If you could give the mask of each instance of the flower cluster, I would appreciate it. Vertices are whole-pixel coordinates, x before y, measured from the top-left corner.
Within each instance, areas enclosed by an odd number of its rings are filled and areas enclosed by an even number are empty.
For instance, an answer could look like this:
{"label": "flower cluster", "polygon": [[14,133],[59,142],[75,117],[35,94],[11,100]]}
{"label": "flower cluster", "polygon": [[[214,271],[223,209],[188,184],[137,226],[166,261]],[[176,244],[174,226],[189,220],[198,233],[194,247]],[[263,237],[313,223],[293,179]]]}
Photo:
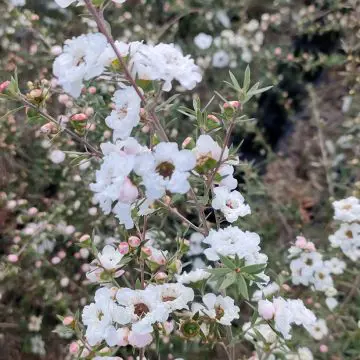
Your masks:
{"label": "flower cluster", "polygon": [[[147,81],[152,80],[163,81],[162,89],[165,91],[170,91],[172,87],[171,82],[176,79],[186,89],[192,90],[202,78],[199,68],[195,65],[193,60],[189,56],[185,56],[172,44],[161,44],[154,46],[144,44],[139,42],[127,43],[116,41],[114,45],[121,56],[124,64],[131,69],[131,73],[134,78]],[[105,36],[100,33],[93,33],[66,40],[62,53],[56,58],[53,67],[54,75],[58,78],[58,82],[64,89],[67,92],[74,97],[80,96],[84,81],[92,79],[103,74],[106,68],[117,70],[121,66],[112,45],[108,43]],[[130,92],[129,97],[122,100],[125,103],[130,103],[133,98]],[[125,93],[119,93],[117,99],[120,95],[125,96]],[[118,114],[122,109],[118,109]]]}
{"label": "flower cluster", "polygon": [[346,199],[335,201],[333,205],[335,213],[334,215],[334,219],[342,222],[339,229],[333,234],[328,237],[332,247],[337,248],[339,247],[345,255],[353,261],[357,261],[360,257],[360,200],[353,196]]}
{"label": "flower cluster", "polygon": [[281,333],[285,339],[291,339],[291,324],[301,325],[307,328],[315,324],[316,318],[312,311],[306,308],[301,300],[286,300],[281,297],[272,299],[272,301],[266,300],[260,300],[258,303],[258,307],[259,315],[265,320],[274,320],[275,325],[275,329]]}

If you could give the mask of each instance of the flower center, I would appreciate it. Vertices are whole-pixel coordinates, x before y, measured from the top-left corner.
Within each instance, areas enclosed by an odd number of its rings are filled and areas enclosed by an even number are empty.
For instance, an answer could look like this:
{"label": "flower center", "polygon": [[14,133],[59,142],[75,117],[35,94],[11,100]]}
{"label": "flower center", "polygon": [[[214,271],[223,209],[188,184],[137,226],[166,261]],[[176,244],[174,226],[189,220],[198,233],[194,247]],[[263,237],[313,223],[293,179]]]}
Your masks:
{"label": "flower center", "polygon": [[216,319],[219,320],[222,318],[225,312],[224,309],[220,306],[219,306],[215,308],[216,315]]}
{"label": "flower center", "polygon": [[142,303],[137,303],[139,304],[135,304],[134,309],[135,307],[134,312],[137,316],[142,317],[148,313],[149,311],[149,309],[146,304]]}
{"label": "flower center", "polygon": [[172,175],[175,169],[175,166],[171,163],[166,161],[161,163],[156,167],[156,170],[159,174],[165,178],[168,177],[170,178]]}
{"label": "flower center", "polygon": [[309,266],[313,265],[313,260],[311,259],[307,259],[305,262],[305,264]]}
{"label": "flower center", "polygon": [[168,302],[173,301],[177,298],[176,297],[168,296],[164,296],[163,298],[162,296],[162,301],[164,302]]}
{"label": "flower center", "polygon": [[101,311],[99,311],[97,315],[99,321],[101,321],[104,316],[104,313]]}
{"label": "flower center", "polygon": [[325,277],[326,276],[322,273],[319,273],[318,275],[319,279],[323,280]]}
{"label": "flower center", "polygon": [[347,230],[349,231],[345,231],[347,232],[345,233],[348,238],[353,239],[353,234],[351,230]]}
{"label": "flower center", "polygon": [[346,205],[345,205],[342,207],[344,211],[345,210],[350,210],[352,207],[352,205],[348,204]]}

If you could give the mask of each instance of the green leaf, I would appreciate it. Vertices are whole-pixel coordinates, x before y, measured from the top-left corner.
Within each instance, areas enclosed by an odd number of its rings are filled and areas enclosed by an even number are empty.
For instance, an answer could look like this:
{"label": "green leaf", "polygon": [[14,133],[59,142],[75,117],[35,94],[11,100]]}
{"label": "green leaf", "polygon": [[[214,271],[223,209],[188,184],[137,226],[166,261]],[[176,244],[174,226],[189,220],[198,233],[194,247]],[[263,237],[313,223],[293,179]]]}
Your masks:
{"label": "green leaf", "polygon": [[230,272],[232,272],[232,270],[228,268],[216,268],[212,269],[205,269],[205,271],[211,273],[213,275],[217,275],[217,276],[221,275],[225,275],[229,273]]}
{"label": "green leaf", "polygon": [[223,256],[219,254],[220,259],[223,264],[230,269],[235,270],[237,268],[236,264],[233,263],[228,257],[224,256]]}
{"label": "green leaf", "polygon": [[226,275],[226,276],[220,287],[220,290],[224,290],[230,286],[234,283],[235,283],[237,277],[235,272],[233,272]]}
{"label": "green leaf", "polygon": [[142,288],[141,285],[141,283],[139,279],[137,279],[135,285],[135,289],[138,290]]}
{"label": "green leaf", "polygon": [[247,95],[251,97],[257,94],[259,94],[267,91],[273,87],[274,86],[268,86],[263,88],[257,89],[252,90],[254,91],[249,91]]}
{"label": "green leaf", "polygon": [[246,94],[250,86],[251,76],[250,68],[249,65],[247,65],[244,76],[243,88],[243,92]]}
{"label": "green leaf", "polygon": [[247,266],[241,268],[241,272],[242,272],[250,274],[256,274],[261,272],[266,268],[266,264],[256,264]]}
{"label": "green leaf", "polygon": [[255,323],[257,319],[259,314],[258,315],[258,311],[254,311],[254,312],[251,319],[251,325],[253,326]]}
{"label": "green leaf", "polygon": [[233,73],[230,71],[229,70],[229,74],[233,85],[236,90],[241,91],[241,89],[240,85],[237,80]]}
{"label": "green leaf", "polygon": [[249,297],[247,284],[243,276],[242,275],[238,275],[237,278],[237,284],[239,292],[246,300],[249,300]]}

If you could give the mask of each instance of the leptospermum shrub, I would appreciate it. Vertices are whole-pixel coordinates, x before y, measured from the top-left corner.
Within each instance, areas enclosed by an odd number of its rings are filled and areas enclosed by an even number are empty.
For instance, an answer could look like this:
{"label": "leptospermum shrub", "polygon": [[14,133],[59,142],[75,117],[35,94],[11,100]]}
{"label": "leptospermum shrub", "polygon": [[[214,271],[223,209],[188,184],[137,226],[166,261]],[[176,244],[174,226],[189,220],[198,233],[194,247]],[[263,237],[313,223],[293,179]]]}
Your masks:
{"label": "leptospermum shrub", "polygon": [[[62,323],[56,332],[79,339],[70,344],[70,353],[74,358],[95,359],[118,359],[133,352],[141,360],[160,354],[158,350],[172,338],[178,344],[196,343],[206,348],[220,347],[227,359],[249,358],[263,360],[271,359],[308,360],[314,358],[309,347],[293,338],[294,327],[301,327],[315,340],[322,340],[330,332],[325,320],[306,307],[301,299],[283,297],[284,284],[270,281],[267,255],[262,252],[260,236],[254,232],[240,230],[237,224],[241,218],[251,217],[251,209],[240,192],[234,175],[240,164],[236,148],[231,145],[231,136],[236,127],[248,121],[244,110],[251,98],[268,90],[252,83],[249,66],[240,80],[230,72],[226,87],[232,98],[226,98],[214,89],[214,96],[208,104],[202,104],[195,96],[192,109],[183,106],[178,109],[195,128],[195,136],[182,139],[181,143],[169,141],[168,126],[162,118],[163,111],[182,100],[180,94],[167,96],[177,82],[185,90],[193,90],[202,80],[202,72],[190,56],[186,56],[173,44],[126,43],[113,39],[103,15],[104,1],[86,1],[57,0],[58,5],[65,8],[76,3],[88,11],[97,25],[99,32],[85,34],[67,40],[52,66],[57,85],[45,80],[29,83],[27,93],[20,92],[17,76],[0,85],[1,97],[23,104],[30,115],[42,121],[41,132],[53,140],[61,135],[69,136],[80,145],[81,151],[68,153],[82,168],[89,162],[98,163],[89,188],[93,204],[99,207],[104,216],[115,219],[122,235],[100,248],[96,229],[89,235],[78,236],[79,258],[93,257],[86,275],[88,282],[97,285],[93,301],[74,314],[59,317]],[[289,264],[292,284],[310,288],[314,291],[324,293],[326,306],[332,311],[339,306],[336,277],[343,274],[347,267],[345,260],[356,261],[360,256],[360,204],[356,196],[333,202],[335,213],[334,220],[341,221],[340,228],[328,238],[332,247],[341,249],[331,257],[317,250],[314,243],[299,235],[289,250]],[[108,104],[113,109],[105,114],[102,126],[111,130],[110,141],[99,144],[88,137],[90,111],[73,114],[65,121],[52,117],[48,111],[48,102],[53,92],[62,89],[65,99],[81,104],[86,97],[97,96],[93,84],[112,84],[113,95],[100,97],[101,113]],[[23,232],[37,253],[52,251],[56,243],[45,239],[35,239],[34,234],[57,231],[66,237],[76,230],[66,223],[55,225],[48,220],[41,226],[28,224]],[[168,235],[160,220],[165,213],[172,216],[177,236]],[[48,155],[54,164],[62,164],[67,154],[58,148]],[[206,34],[200,34],[194,40],[197,47],[204,49],[212,45]],[[189,256],[203,255],[192,270],[185,270]],[[40,355],[44,353],[42,339],[34,337],[32,345]],[[39,328],[42,319],[32,317],[30,330]],[[213,59],[213,66],[218,67],[224,60],[218,52]],[[188,356],[181,344],[175,352],[184,359]],[[51,260],[53,264],[60,262],[64,252],[60,252]],[[9,254],[8,262],[17,263],[17,255]],[[327,345],[320,345],[320,352],[327,353]],[[28,212],[27,216],[36,216],[36,209]],[[89,214],[96,214],[97,210],[93,205]],[[14,209],[20,204],[11,199]],[[113,0],[119,5],[126,0]],[[172,246],[167,250],[168,237]],[[209,111],[216,106],[218,111]]]}

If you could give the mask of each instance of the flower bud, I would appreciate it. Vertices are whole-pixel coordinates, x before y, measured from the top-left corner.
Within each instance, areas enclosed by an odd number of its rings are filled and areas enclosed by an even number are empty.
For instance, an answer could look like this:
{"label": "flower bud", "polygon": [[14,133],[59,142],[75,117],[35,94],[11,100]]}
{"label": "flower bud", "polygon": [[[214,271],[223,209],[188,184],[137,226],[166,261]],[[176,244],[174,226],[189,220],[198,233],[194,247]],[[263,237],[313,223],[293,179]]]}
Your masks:
{"label": "flower bud", "polygon": [[40,130],[42,133],[47,134],[53,133],[57,133],[57,127],[54,123],[50,122],[41,127]]}
{"label": "flower bud", "polygon": [[85,234],[81,236],[79,240],[80,242],[84,242],[90,240],[90,236],[87,234]]}
{"label": "flower bud", "polygon": [[6,80],[8,81],[5,81],[1,83],[0,84],[0,93],[4,92],[8,87],[10,85],[10,81]]}
{"label": "flower bud", "polygon": [[182,149],[188,149],[190,150],[194,148],[195,147],[195,143],[193,138],[192,137],[188,137],[183,141],[182,145]]}
{"label": "flower bud", "polygon": [[274,317],[275,313],[275,307],[273,303],[267,300],[260,300],[258,303],[258,310],[259,314],[262,318],[266,320],[270,320]]}
{"label": "flower bud", "polygon": [[97,90],[96,87],[92,86],[88,88],[88,92],[91,94],[95,94]]}
{"label": "flower bud", "polygon": [[141,248],[141,257],[143,258],[147,258],[152,255],[152,252],[150,248],[145,246]]}
{"label": "flower bud", "polygon": [[124,255],[128,253],[129,251],[129,244],[126,242],[121,242],[118,247],[120,254]]}
{"label": "flower bud", "polygon": [[74,318],[71,316],[66,316],[63,320],[63,324],[64,326],[68,326],[70,325],[74,322]]}
{"label": "flower bud", "polygon": [[158,272],[155,276],[155,280],[158,282],[164,282],[168,277],[166,273],[162,272]]}
{"label": "flower bud", "polygon": [[79,350],[79,346],[77,342],[73,342],[70,344],[69,351],[72,354],[77,354]]}
{"label": "flower bud", "polygon": [[88,119],[88,116],[86,114],[82,113],[79,113],[74,115],[71,118],[72,121],[84,121]]}
{"label": "flower bud", "polygon": [[129,245],[133,248],[136,248],[140,246],[141,241],[138,237],[134,236],[130,236],[130,238],[128,240]]}
{"label": "flower bud", "polygon": [[8,261],[12,263],[14,263],[18,262],[19,259],[18,255],[14,254],[9,254],[7,257]]}
{"label": "flower bud", "polygon": [[180,327],[180,331],[183,336],[188,339],[193,338],[199,335],[200,331],[200,327],[197,321],[191,320],[187,320],[183,322]]}
{"label": "flower bud", "polygon": [[230,101],[225,103],[224,102],[223,108],[226,109],[230,108],[235,109],[239,109],[237,108],[241,107],[241,103],[238,101]]}
{"label": "flower bud", "polygon": [[327,353],[328,351],[328,346],[324,344],[321,344],[319,348],[320,352],[323,353]]}

